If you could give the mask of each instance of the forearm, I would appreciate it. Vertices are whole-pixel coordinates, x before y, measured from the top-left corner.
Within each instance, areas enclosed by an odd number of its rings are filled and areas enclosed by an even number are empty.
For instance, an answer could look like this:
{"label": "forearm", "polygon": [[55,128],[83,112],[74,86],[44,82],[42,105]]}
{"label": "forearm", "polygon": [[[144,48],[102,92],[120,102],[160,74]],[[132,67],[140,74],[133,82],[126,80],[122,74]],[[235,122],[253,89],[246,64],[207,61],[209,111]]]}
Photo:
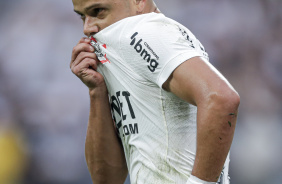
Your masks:
{"label": "forearm", "polygon": [[197,126],[197,148],[195,162],[192,173],[192,175],[196,176],[201,179],[207,181],[217,181],[223,168],[224,163],[228,154],[233,138],[236,123],[239,100],[237,100],[235,94],[235,98],[232,99],[217,97],[209,99],[209,101],[198,105]]}
{"label": "forearm", "polygon": [[97,88],[90,91],[90,111],[87,132],[85,147],[85,151],[86,159],[88,167],[90,173],[94,184],[103,183],[103,184],[110,183],[123,183],[127,175],[127,168],[124,154],[123,149],[117,137],[113,123],[111,115],[109,103],[107,93],[105,89]]}

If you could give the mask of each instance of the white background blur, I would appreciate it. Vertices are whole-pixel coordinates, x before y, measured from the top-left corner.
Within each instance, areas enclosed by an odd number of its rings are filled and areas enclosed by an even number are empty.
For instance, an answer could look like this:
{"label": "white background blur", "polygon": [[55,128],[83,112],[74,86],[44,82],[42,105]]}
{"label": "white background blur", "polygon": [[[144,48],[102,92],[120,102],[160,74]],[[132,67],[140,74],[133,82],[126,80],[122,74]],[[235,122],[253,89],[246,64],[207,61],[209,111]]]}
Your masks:
{"label": "white background blur", "polygon": [[[82,28],[82,23],[78,16],[74,14],[71,0],[47,0],[43,1],[33,0],[0,0],[0,174],[0,184],[90,184],[91,181],[84,158],[84,142],[89,111],[88,90],[70,71],[69,66],[72,49],[83,35]],[[176,20],[189,28],[204,45],[210,56],[210,62],[218,68],[240,94],[241,98],[240,112],[234,139],[231,150],[231,161],[230,168],[231,184],[282,184],[282,178],[282,75],[282,0],[276,0],[207,0],[156,0],[157,5],[165,15]]]}

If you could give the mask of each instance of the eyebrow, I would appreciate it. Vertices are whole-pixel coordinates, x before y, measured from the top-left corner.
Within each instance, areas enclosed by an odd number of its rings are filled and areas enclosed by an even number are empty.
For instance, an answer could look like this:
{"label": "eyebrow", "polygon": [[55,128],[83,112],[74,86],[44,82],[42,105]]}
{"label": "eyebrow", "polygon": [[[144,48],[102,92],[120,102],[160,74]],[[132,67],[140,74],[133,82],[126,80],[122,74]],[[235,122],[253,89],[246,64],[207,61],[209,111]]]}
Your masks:
{"label": "eyebrow", "polygon": [[79,15],[81,15],[83,14],[76,10],[73,11]]}
{"label": "eyebrow", "polygon": [[[96,3],[98,4],[94,4],[89,6],[84,9],[85,12],[89,11],[91,9],[99,7],[104,4],[100,3]],[[74,12],[80,15],[81,15],[83,14],[79,11],[74,9]]]}

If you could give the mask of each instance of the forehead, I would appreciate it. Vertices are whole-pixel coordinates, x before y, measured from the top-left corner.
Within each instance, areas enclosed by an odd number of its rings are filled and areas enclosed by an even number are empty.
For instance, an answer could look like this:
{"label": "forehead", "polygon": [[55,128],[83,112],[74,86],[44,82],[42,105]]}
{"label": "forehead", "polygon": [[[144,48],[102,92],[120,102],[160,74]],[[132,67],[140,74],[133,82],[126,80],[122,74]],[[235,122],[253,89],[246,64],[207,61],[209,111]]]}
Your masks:
{"label": "forehead", "polygon": [[126,0],[72,0],[74,7],[81,8],[82,8],[95,4],[113,4],[120,3],[122,1],[128,1]]}

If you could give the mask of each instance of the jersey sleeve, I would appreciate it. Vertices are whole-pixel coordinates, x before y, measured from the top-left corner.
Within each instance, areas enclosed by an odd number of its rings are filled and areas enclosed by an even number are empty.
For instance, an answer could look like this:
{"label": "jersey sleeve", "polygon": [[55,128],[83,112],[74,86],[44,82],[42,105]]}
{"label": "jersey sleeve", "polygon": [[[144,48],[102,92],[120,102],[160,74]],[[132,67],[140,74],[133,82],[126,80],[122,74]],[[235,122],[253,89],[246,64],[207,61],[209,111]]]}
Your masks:
{"label": "jersey sleeve", "polygon": [[208,56],[200,42],[196,38],[189,30],[180,24],[177,23],[166,18],[167,19],[157,19],[141,21],[137,27],[129,23],[122,36],[120,45],[122,57],[123,57],[125,62],[130,66],[132,70],[145,79],[154,83],[161,87],[175,69],[182,63],[196,56],[202,56],[208,58]]}

